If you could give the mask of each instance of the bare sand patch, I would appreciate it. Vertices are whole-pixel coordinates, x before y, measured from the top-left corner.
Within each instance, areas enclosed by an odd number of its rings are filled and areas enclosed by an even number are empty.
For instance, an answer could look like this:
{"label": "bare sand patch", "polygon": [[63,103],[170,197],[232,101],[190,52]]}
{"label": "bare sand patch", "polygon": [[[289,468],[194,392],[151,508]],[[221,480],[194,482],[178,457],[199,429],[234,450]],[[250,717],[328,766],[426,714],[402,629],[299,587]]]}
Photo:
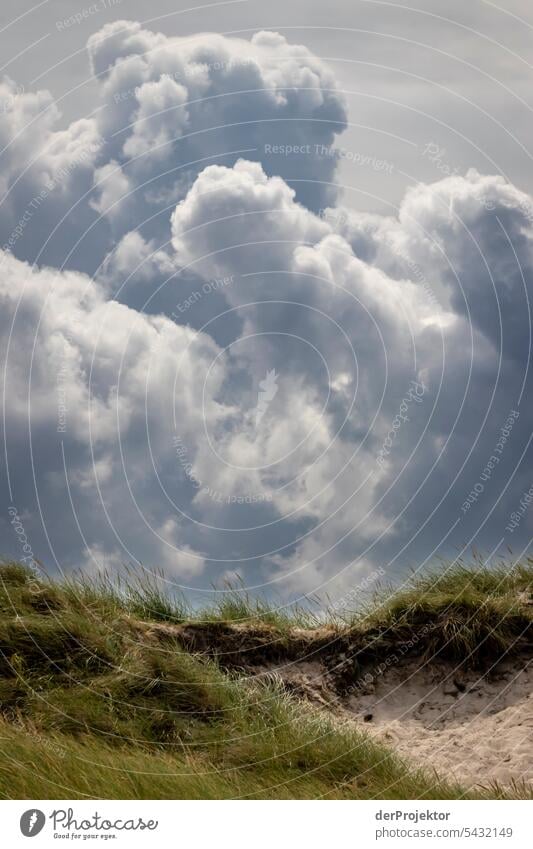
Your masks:
{"label": "bare sand patch", "polygon": [[533,668],[528,658],[516,657],[511,660],[500,662],[495,669],[483,673],[469,670],[444,662],[425,663],[420,659],[405,660],[365,686],[355,686],[352,692],[340,697],[333,695],[319,663],[295,664],[292,668],[286,667],[279,673],[288,685],[319,704],[336,712],[344,719],[353,720],[367,732],[395,750],[407,761],[459,781],[467,788],[498,782],[506,787],[517,782],[533,786]]}

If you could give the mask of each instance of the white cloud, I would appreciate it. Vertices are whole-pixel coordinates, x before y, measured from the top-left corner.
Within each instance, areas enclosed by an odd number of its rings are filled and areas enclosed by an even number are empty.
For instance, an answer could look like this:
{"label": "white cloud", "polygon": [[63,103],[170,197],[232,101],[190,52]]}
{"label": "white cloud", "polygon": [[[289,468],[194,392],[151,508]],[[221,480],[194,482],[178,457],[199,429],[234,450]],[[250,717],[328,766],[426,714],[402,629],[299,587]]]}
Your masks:
{"label": "white cloud", "polygon": [[[81,533],[100,499],[108,513],[110,523],[130,497],[138,497],[138,509],[145,514],[147,539],[157,500],[157,481],[152,464],[164,469],[173,460],[173,422],[177,421],[181,435],[193,446],[205,420],[224,420],[224,406],[210,400],[202,405],[202,377],[218,355],[218,348],[208,335],[198,334],[163,317],[149,317],[107,298],[103,289],[81,274],[47,269],[37,270],[5,253],[1,258],[0,289],[3,337],[10,350],[3,350],[7,384],[6,431],[8,461],[16,473],[22,453],[28,453],[28,438],[34,446],[48,446],[47,454],[34,456],[34,471],[41,501],[49,511],[68,480],[74,499],[89,499],[88,513],[80,512]],[[60,463],[62,442],[67,456],[66,478],[60,465],[40,475],[39,468],[53,458]],[[215,382],[222,379],[223,362],[210,369]],[[184,545],[183,561],[176,553],[176,565],[190,561],[190,547]],[[149,492],[141,491],[147,479],[153,479]],[[176,465],[170,477],[180,479],[180,470]],[[145,451],[148,437],[152,444],[152,456]],[[102,546],[99,540],[91,539],[89,545]],[[173,533],[173,544],[179,547],[177,536]]]}
{"label": "white cloud", "polygon": [[[181,581],[209,581],[221,569],[259,580],[279,579],[293,593],[325,583],[339,587],[373,564],[425,556],[433,546],[461,544],[481,530],[483,541],[497,537],[516,493],[524,490],[528,470],[517,466],[529,434],[528,424],[533,217],[533,200],[501,177],[473,172],[410,188],[394,217],[332,207],[328,215],[317,211],[336,200],[334,156],[317,156],[314,145],[330,147],[347,122],[344,99],[329,68],[307,49],[269,31],[245,39],[209,34],[174,38],[145,30],[137,23],[119,20],[90,37],[88,47],[101,109],[65,127],[49,92],[21,93],[8,78],[0,85],[0,142],[3,146],[1,240],[17,257],[39,261],[35,268],[3,252],[0,271],[1,322],[7,378],[6,429],[10,478],[32,534],[71,563],[108,560],[113,566],[133,560],[159,564]],[[461,515],[461,505],[486,463],[508,411],[521,404],[521,413],[480,513]],[[258,392],[266,374],[276,374],[276,391],[258,418]],[[423,401],[405,401],[412,380],[425,384]],[[145,305],[166,311],[175,319],[141,312]],[[193,288],[194,299],[186,311],[175,310]],[[214,294],[213,278],[232,280]],[[153,305],[149,298],[161,288],[167,294]],[[485,528],[482,521],[502,493]],[[388,438],[385,461],[376,460]]]}
{"label": "white cloud", "polygon": [[[279,178],[268,178],[257,163],[239,162],[231,169],[215,165],[204,170],[172,216],[173,242],[179,259],[206,276],[217,272],[241,276],[225,295],[245,316],[243,335],[256,334],[256,360],[282,374],[285,368],[291,389],[280,419],[272,423],[267,439],[248,435],[245,428],[226,434],[225,456],[250,464],[270,461],[271,492],[279,511],[313,516],[322,527],[288,554],[277,554],[272,561],[286,575],[294,568],[301,575],[318,558],[323,575],[334,575],[351,549],[337,541],[351,538],[351,545],[402,536],[407,543],[417,527],[393,519],[398,506],[398,481],[412,477],[433,481],[427,506],[444,496],[453,471],[458,474],[476,442],[482,455],[492,449],[493,431],[478,432],[485,412],[494,427],[498,409],[491,406],[491,379],[497,380],[499,341],[495,316],[501,316],[505,355],[527,361],[528,315],[523,272],[531,267],[530,239],[533,229],[526,213],[532,201],[499,178],[486,178],[472,173],[418,188],[407,195],[397,220],[346,214],[343,237],[334,233],[332,225],[295,203],[293,194]],[[286,302],[275,315],[273,331],[290,330],[318,346],[330,370],[330,386],[342,378],[343,390],[321,420],[321,440],[306,439],[304,452],[290,452],[281,472],[276,469],[276,450],[291,443],[293,431],[304,432],[307,418],[320,420],[320,369],[311,370],[308,352],[289,358],[277,337],[270,345],[261,338],[272,332],[271,298]],[[413,403],[385,463],[377,466],[375,457],[401,411],[412,379],[427,387],[421,411]],[[523,375],[503,366],[505,377],[498,396],[505,412],[517,402]],[[452,458],[444,476],[434,470],[444,447]],[[424,512],[424,501],[415,489],[401,500],[414,499],[415,516]],[[334,441],[336,423],[347,412],[348,433]],[[339,327],[354,347],[357,369],[347,355]],[[299,480],[277,493],[274,482],[289,480],[300,471]],[[357,386],[357,401],[350,410],[350,377]],[[311,463],[323,447],[328,449],[317,465]],[[355,481],[366,483],[354,500]],[[314,397],[304,386],[315,383]],[[366,259],[355,256],[352,244]],[[438,300],[434,292],[450,294]],[[450,443],[452,426],[457,436]]]}

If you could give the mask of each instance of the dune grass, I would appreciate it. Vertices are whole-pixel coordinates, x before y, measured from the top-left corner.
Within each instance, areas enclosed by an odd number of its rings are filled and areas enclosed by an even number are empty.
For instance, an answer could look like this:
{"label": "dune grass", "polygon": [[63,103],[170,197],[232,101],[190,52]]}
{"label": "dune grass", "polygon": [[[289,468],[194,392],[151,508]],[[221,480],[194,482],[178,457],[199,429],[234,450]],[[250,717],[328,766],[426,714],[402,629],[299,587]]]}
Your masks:
{"label": "dune grass", "polygon": [[468,566],[460,560],[450,564],[443,563],[437,568],[411,578],[399,588],[390,587],[379,590],[365,607],[348,618],[348,624],[364,634],[380,633],[395,641],[423,633],[422,646],[429,656],[441,655],[459,662],[489,664],[507,654],[518,652],[531,643],[533,620],[533,560],[527,559],[522,563],[510,564],[503,561],[489,568],[478,560]]}
{"label": "dune grass", "polygon": [[[193,614],[181,597],[167,596],[156,581],[73,580],[60,583],[39,577],[16,562],[0,565],[0,798],[356,798],[460,798],[465,791],[427,772],[411,769],[390,752],[350,726],[341,723],[288,696],[275,682],[247,677],[242,670],[227,674],[213,659],[187,651],[170,627],[163,641],[156,636],[157,623],[260,623],[287,636],[314,623],[305,611],[278,612],[240,592],[210,610]],[[454,652],[464,652],[489,634],[500,652],[511,649],[532,623],[531,563],[514,571],[475,574],[462,567],[451,574],[430,575],[392,595],[382,590],[373,607],[330,626],[328,642],[337,635],[370,642],[398,639],[427,620],[438,624],[431,633],[431,639],[451,638]],[[498,788],[490,789],[490,797],[502,795]]]}

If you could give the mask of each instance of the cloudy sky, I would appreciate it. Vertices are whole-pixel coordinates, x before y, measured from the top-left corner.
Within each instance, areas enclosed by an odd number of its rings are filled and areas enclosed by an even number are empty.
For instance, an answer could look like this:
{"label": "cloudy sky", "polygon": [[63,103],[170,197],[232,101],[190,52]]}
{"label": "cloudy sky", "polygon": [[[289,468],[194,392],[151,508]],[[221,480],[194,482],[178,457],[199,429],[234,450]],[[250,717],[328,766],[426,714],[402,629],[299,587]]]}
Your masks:
{"label": "cloudy sky", "polygon": [[238,0],[209,4],[130,0],[7,2],[0,9],[2,60],[0,91],[0,265],[3,425],[0,529],[3,555],[40,560],[49,572],[116,570],[124,564],[163,570],[168,580],[204,602],[229,579],[285,601],[315,594],[341,601],[385,573],[395,581],[440,557],[526,555],[533,529],[531,322],[533,251],[531,96],[533,15],[526,0],[418,3],[420,7],[382,0],[295,4]]}

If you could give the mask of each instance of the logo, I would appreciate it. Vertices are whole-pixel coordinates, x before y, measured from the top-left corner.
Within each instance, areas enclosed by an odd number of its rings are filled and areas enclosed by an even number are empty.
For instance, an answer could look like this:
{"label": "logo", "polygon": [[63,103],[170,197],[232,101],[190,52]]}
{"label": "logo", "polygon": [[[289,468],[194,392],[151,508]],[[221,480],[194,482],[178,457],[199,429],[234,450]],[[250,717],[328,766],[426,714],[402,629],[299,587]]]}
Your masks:
{"label": "logo", "polygon": [[258,426],[266,412],[269,405],[276,395],[278,390],[277,380],[278,376],[274,368],[268,371],[264,379],[259,382],[259,388],[258,399],[255,411],[255,424]]}
{"label": "logo", "polygon": [[23,813],[20,819],[20,830],[25,837],[33,837],[40,833],[45,824],[46,818],[44,813],[38,809],[29,809]]}

